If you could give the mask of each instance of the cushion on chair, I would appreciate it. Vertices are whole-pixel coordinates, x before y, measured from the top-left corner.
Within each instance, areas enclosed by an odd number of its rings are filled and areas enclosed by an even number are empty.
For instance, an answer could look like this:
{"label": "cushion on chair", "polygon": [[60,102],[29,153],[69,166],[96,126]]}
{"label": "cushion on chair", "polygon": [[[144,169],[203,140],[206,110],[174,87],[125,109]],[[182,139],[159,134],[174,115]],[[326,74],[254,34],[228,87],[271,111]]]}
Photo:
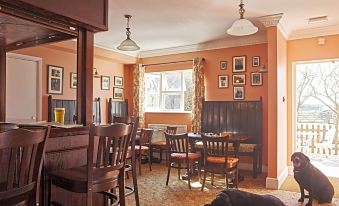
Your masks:
{"label": "cushion on chair", "polygon": [[[148,151],[149,149],[149,147],[147,146],[141,146],[141,152]],[[139,152],[140,148],[140,145],[135,145],[135,151],[136,153]],[[129,145],[128,150],[131,150],[131,146],[130,147]]]}
{"label": "cushion on chair", "polygon": [[[225,164],[225,157],[215,157],[209,156],[211,157],[207,157],[207,161],[211,163],[221,164]],[[227,163],[229,168],[236,166],[239,161],[239,159],[237,158],[228,157],[227,159]]]}
{"label": "cushion on chair", "polygon": [[158,147],[156,148],[163,147],[165,148],[167,146],[166,141],[155,141],[157,142],[152,142],[151,146],[152,144],[152,147]]}
{"label": "cushion on chair", "polygon": [[249,144],[241,143],[239,148],[239,152],[243,152],[248,153],[254,152],[255,148],[256,150],[257,145],[255,144]]}
{"label": "cushion on chair", "polygon": [[[185,159],[186,157],[186,153],[172,153],[170,154],[171,158],[176,159]],[[201,154],[197,152],[198,153],[188,153],[188,159],[191,160],[195,160],[200,158],[201,156]]]}
{"label": "cushion on chair", "polygon": [[[53,180],[53,184],[70,191],[86,193],[87,191],[87,166],[83,166],[81,167],[73,168],[62,170],[56,171],[49,173],[49,175],[52,179]],[[112,171],[104,173],[99,169],[93,168],[93,192],[95,192],[95,184],[101,184],[106,183],[110,186],[110,182],[117,182],[119,171],[117,170]],[[111,189],[108,185],[107,189]]]}

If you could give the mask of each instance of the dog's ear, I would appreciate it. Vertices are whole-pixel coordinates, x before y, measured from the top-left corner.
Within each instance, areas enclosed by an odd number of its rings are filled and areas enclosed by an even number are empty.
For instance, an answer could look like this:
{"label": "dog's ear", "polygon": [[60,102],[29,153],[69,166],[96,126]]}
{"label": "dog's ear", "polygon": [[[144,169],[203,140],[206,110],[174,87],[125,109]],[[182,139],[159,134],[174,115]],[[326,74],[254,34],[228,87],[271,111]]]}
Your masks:
{"label": "dog's ear", "polygon": [[293,161],[294,157],[295,159],[296,153],[293,153],[291,156],[291,161]]}
{"label": "dog's ear", "polygon": [[310,158],[304,154],[302,152],[302,154],[306,161],[310,162]]}

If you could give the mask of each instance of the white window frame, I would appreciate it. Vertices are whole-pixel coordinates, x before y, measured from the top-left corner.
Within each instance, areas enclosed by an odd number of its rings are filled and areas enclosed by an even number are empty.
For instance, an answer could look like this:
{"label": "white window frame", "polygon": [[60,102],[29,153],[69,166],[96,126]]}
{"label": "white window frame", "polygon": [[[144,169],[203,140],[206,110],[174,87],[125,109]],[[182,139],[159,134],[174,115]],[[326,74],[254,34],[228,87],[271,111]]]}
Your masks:
{"label": "white window frame", "polygon": [[[163,113],[161,112],[168,113],[191,113],[191,111],[184,111],[185,101],[184,103],[185,98],[184,83],[184,72],[193,69],[183,69],[181,70],[166,71],[158,72],[148,72],[145,74],[160,74],[160,94],[159,92],[160,100],[160,104],[159,102],[160,108],[158,109],[154,109],[146,106],[146,99],[147,95],[145,92],[145,100],[144,98],[145,104],[144,102],[145,108],[145,112],[153,113]],[[181,90],[179,91],[163,91],[163,80],[165,75],[171,73],[177,73],[180,72],[181,78]],[[167,95],[174,95],[177,94],[181,95],[180,104],[180,109],[175,110],[169,109],[165,109],[165,105],[164,96]]]}

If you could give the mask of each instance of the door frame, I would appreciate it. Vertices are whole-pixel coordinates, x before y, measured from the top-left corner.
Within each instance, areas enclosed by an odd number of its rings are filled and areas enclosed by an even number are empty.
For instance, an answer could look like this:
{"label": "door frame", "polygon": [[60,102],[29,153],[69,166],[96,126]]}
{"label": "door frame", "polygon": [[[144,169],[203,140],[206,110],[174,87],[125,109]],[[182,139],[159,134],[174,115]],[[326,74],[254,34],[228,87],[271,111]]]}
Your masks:
{"label": "door frame", "polygon": [[[38,74],[37,79],[38,80],[37,87],[37,110],[37,117],[36,121],[42,121],[42,58],[40,57],[30,56],[21,54],[13,53],[7,53],[6,56],[6,60],[7,62],[7,58],[18,59],[23,60],[36,62],[37,64],[38,69],[37,74]],[[6,68],[7,70],[7,67]]]}

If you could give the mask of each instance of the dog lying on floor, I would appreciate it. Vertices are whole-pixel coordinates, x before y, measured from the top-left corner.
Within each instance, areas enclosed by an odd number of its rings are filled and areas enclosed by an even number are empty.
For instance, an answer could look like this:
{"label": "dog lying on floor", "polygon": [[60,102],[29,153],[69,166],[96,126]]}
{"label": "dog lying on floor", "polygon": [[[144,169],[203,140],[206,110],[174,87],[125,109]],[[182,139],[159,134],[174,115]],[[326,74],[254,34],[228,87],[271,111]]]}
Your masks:
{"label": "dog lying on floor", "polygon": [[270,195],[259,195],[239,190],[235,189],[227,189],[222,191],[217,195],[217,196],[212,202],[211,204],[205,204],[205,206],[285,206],[285,204],[278,198],[274,196]]}
{"label": "dog lying on floor", "polygon": [[[318,169],[311,164],[309,158],[304,154],[300,152],[295,152],[291,157],[291,161],[293,162],[294,172],[294,177],[300,187],[301,197],[298,201],[300,202],[304,202],[304,198],[310,198],[306,206],[312,206],[313,199],[317,200],[319,204],[327,203],[331,203],[334,193],[334,189],[328,178]],[[304,193],[304,189],[310,193],[307,197]]]}

